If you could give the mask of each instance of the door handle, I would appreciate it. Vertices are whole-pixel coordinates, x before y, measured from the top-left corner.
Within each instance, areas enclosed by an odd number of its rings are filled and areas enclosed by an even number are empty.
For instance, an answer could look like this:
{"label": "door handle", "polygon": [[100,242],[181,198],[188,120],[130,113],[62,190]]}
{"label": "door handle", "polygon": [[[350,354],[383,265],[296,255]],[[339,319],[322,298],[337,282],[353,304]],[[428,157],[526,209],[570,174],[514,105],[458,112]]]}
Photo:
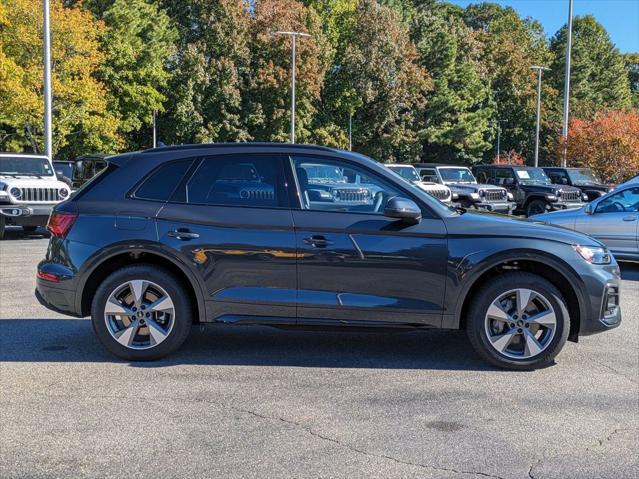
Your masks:
{"label": "door handle", "polygon": [[314,236],[308,238],[304,238],[303,241],[306,245],[307,244],[311,245],[317,248],[323,248],[325,247],[333,244],[333,242],[327,239],[323,236],[318,235],[314,235]]}
{"label": "door handle", "polygon": [[633,216],[627,216],[622,218],[623,221],[636,221],[637,219],[637,217]]}
{"label": "door handle", "polygon": [[176,230],[172,230],[168,232],[168,236],[173,237],[180,240],[186,240],[195,239],[199,238],[199,234],[191,232],[187,229],[180,228]]}

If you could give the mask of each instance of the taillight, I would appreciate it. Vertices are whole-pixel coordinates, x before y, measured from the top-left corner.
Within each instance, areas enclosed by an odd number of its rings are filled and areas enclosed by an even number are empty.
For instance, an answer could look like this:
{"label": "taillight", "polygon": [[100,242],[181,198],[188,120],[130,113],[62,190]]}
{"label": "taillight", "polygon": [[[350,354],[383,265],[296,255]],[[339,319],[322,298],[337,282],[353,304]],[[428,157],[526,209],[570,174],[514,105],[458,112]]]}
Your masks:
{"label": "taillight", "polygon": [[47,228],[53,235],[61,237],[65,237],[68,233],[73,225],[78,215],[71,213],[58,212],[54,211],[51,215],[48,222]]}
{"label": "taillight", "polygon": [[57,275],[40,271],[37,272],[37,277],[43,280],[56,283],[60,281]]}

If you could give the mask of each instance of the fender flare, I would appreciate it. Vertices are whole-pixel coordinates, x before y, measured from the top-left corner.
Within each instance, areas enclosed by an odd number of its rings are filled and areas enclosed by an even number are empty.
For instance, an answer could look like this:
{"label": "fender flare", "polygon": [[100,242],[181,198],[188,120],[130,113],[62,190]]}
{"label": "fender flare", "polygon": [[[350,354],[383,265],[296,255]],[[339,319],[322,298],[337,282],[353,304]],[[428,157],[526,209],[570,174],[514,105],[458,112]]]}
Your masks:
{"label": "fender flare", "polygon": [[106,262],[115,257],[128,253],[146,253],[158,256],[171,263],[183,273],[188,280],[193,291],[196,299],[198,310],[198,318],[200,322],[205,322],[206,318],[206,310],[202,285],[197,278],[197,274],[187,265],[176,256],[167,251],[167,248],[150,241],[136,241],[135,243],[125,242],[120,242],[109,246],[101,250],[98,254],[87,260],[87,265],[79,273],[79,278],[77,290],[82,294],[76,294],[75,305],[76,311],[82,313],[82,300],[87,282],[94,272]]}
{"label": "fender flare", "polygon": [[[469,271],[464,272],[463,275],[469,275],[462,282],[457,301],[454,310],[454,318],[459,327],[462,323],[462,310],[470,292],[482,275],[499,264],[510,261],[532,261],[544,264],[558,271],[562,276],[572,287],[578,302],[580,321],[588,312],[588,307],[585,299],[587,296],[585,285],[577,273],[569,265],[559,258],[539,250],[519,249],[506,252],[490,255],[483,259]],[[483,253],[481,250],[468,255],[465,259],[474,255]]]}

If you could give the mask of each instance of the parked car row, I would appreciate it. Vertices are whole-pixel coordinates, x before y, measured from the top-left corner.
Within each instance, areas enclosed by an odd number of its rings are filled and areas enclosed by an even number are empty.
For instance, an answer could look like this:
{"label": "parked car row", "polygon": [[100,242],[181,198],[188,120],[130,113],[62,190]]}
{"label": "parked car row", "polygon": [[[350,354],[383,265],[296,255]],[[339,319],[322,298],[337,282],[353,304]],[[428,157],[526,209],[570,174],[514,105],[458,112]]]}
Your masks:
{"label": "parked car row", "polygon": [[[537,222],[449,207],[431,196],[416,180],[407,181],[381,164],[358,154],[318,146],[251,143],[165,147],[111,157],[99,176],[53,209],[48,226],[52,236],[44,258],[37,267],[37,297],[49,308],[79,317],[90,315],[99,340],[111,353],[128,360],[152,360],[173,352],[185,341],[193,323],[259,324],[285,328],[431,328],[464,329],[477,353],[496,366],[513,369],[533,369],[551,363],[568,339],[615,328],[621,322],[619,268],[606,246],[583,234]],[[474,185],[464,171],[443,171],[442,178],[452,178],[453,184]],[[473,187],[486,194],[503,186]],[[525,178],[516,171],[518,184]]]}

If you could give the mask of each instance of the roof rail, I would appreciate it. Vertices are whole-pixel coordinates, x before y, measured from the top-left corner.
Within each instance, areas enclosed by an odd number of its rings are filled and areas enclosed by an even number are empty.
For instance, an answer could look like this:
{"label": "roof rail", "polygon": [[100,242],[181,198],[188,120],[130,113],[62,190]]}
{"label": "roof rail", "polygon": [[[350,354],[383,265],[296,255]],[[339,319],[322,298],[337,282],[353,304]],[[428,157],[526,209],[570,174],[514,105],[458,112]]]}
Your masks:
{"label": "roof rail", "polygon": [[190,150],[215,148],[242,147],[258,147],[273,146],[282,148],[318,150],[325,151],[334,151],[332,148],[318,145],[282,143],[278,142],[228,142],[224,143],[192,144],[165,146],[147,149],[140,152],[143,154],[161,152],[165,152],[185,150]]}

